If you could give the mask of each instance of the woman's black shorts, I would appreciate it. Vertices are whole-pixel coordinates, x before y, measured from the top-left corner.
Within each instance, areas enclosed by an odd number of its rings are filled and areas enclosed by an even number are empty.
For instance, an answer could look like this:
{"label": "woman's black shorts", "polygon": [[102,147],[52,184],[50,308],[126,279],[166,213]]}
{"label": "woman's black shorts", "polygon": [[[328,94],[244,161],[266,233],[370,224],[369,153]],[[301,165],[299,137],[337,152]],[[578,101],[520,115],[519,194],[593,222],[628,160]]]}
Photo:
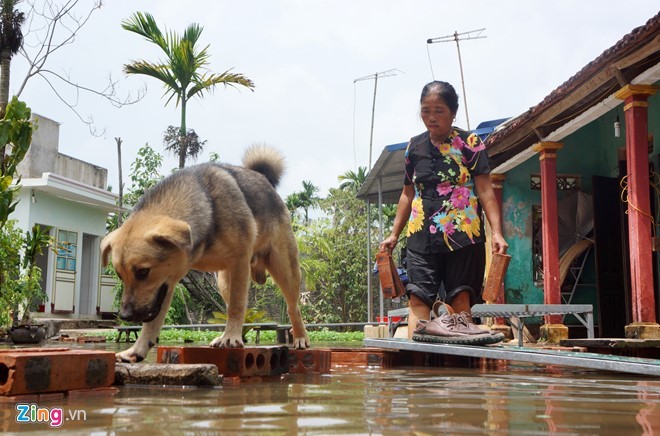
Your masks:
{"label": "woman's black shorts", "polygon": [[485,269],[485,243],[478,243],[448,253],[428,254],[407,250],[407,272],[410,282],[406,287],[408,298],[412,293],[431,307],[437,298],[449,304],[453,301],[457,294],[469,288],[471,305],[482,303],[481,294]]}

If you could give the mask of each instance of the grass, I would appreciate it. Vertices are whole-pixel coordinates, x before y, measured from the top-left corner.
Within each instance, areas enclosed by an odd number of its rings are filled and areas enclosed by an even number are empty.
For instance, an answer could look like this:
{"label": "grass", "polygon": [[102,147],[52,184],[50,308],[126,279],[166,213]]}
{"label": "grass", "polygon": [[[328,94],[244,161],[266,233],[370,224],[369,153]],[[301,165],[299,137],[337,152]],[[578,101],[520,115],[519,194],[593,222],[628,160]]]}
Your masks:
{"label": "grass", "polygon": [[[196,331],[184,329],[163,329],[160,334],[159,341],[162,343],[182,343],[186,342],[205,343],[209,343],[222,333],[214,330]],[[321,342],[361,342],[364,338],[363,332],[343,332],[331,331],[327,329],[308,331],[309,338],[312,343]],[[262,331],[260,335],[260,343],[276,343],[276,331]],[[114,330],[105,333],[104,335],[108,341],[115,341],[119,333]],[[247,335],[248,344],[255,344],[256,332],[252,330]]]}

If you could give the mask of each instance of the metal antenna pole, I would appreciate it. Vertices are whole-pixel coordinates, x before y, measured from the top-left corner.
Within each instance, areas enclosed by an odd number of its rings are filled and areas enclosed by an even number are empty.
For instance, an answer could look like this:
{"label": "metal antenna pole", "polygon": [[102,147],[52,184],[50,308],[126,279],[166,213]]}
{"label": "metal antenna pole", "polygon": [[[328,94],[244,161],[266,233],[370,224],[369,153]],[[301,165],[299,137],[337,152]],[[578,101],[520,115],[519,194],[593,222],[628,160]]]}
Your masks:
{"label": "metal antenna pole", "polygon": [[372,107],[371,124],[370,130],[369,151],[368,170],[371,170],[372,160],[372,153],[373,135],[375,115],[376,96],[377,92],[378,74],[375,74],[374,81],[374,91]]}
{"label": "metal antenna pole", "polygon": [[367,170],[370,171],[371,169],[372,157],[373,135],[375,113],[375,109],[378,77],[389,77],[397,75],[397,72],[402,72],[397,69],[391,69],[386,71],[380,72],[370,75],[355,79],[354,82],[369,80],[374,79],[374,91],[372,107],[371,128],[370,134],[368,167]]}
{"label": "metal antenna pole", "polygon": [[435,38],[431,38],[427,40],[427,44],[430,44],[440,42],[451,42],[452,40],[456,42],[461,78],[462,89],[466,115],[467,129],[470,130],[470,126],[468,110],[467,97],[465,87],[461,55],[459,41],[461,40],[482,39],[487,37],[480,34],[486,29],[484,28],[475,30],[461,33],[455,31],[453,35],[449,35]]}

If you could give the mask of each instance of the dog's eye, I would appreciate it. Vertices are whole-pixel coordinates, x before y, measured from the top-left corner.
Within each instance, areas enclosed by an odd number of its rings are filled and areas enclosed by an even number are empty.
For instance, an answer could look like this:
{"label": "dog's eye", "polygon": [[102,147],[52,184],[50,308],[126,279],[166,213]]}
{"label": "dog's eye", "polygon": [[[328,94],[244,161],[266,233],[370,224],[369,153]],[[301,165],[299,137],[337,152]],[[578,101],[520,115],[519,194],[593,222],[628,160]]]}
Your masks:
{"label": "dog's eye", "polygon": [[149,268],[140,268],[142,269],[138,269],[135,271],[135,275],[136,279],[141,280],[142,280],[146,279],[149,273]]}

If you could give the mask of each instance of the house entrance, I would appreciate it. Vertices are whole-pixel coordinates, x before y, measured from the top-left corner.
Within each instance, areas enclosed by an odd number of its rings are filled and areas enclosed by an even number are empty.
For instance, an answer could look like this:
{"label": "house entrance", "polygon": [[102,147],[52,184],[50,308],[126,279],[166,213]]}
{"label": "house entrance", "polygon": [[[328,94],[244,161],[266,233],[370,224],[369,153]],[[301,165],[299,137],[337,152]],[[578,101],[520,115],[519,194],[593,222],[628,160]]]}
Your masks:
{"label": "house entrance", "polygon": [[621,202],[619,179],[599,176],[593,176],[592,180],[594,208],[594,227],[596,270],[598,311],[598,323],[600,330],[600,337],[610,338],[619,337],[625,337],[625,327],[631,320],[631,305],[630,274],[628,248],[627,218],[624,207]]}
{"label": "house entrance", "polygon": [[80,270],[80,281],[79,314],[85,316],[96,315],[97,295],[96,289],[98,285],[97,281],[98,273],[97,259],[98,245],[98,237],[93,235],[83,234],[82,247],[82,254]]}

